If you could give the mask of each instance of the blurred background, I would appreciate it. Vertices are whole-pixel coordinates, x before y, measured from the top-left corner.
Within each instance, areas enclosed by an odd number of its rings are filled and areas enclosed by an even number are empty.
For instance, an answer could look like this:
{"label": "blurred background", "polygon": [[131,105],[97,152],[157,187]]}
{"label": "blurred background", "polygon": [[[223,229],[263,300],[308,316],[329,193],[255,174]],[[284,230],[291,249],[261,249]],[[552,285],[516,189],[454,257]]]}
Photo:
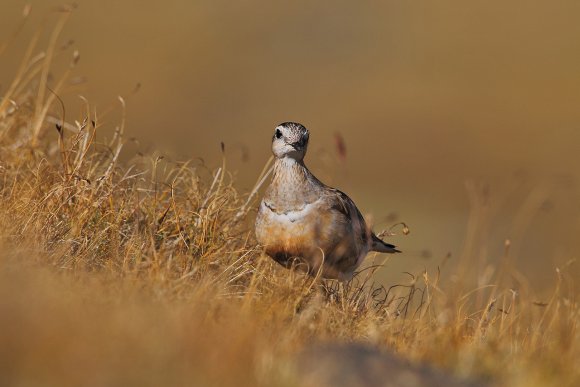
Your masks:
{"label": "blurred background", "polygon": [[[69,119],[80,117],[82,105],[77,95],[84,95],[100,113],[103,138],[119,123],[118,94],[127,99],[127,134],[139,141],[127,147],[126,159],[139,152],[163,151],[168,161],[200,158],[213,169],[221,164],[220,141],[225,143],[229,169],[234,171],[240,189],[250,190],[269,155],[273,128],[282,121],[300,121],[312,131],[307,165],[325,182],[348,193],[379,231],[401,220],[408,224],[412,233],[387,238],[406,252],[390,259],[379,275],[389,281],[405,278],[403,271],[433,270],[444,262],[447,269],[469,261],[475,276],[485,271],[486,264],[503,260],[528,277],[537,290],[553,286],[556,266],[580,275],[575,259],[580,245],[580,170],[580,3],[573,1],[363,1],[200,1],[168,0],[161,2],[103,0],[79,1],[59,40],[79,50],[81,59],[73,74],[82,83],[70,86],[63,95]],[[0,92],[12,80],[32,34],[40,28],[46,28],[40,43],[45,45],[61,2],[49,0],[22,1],[2,0],[0,35],[6,41],[17,27],[25,4],[32,4],[30,19],[0,60]],[[55,58],[54,74],[59,74],[69,64],[71,51]],[[508,253],[504,241],[511,240]]]}

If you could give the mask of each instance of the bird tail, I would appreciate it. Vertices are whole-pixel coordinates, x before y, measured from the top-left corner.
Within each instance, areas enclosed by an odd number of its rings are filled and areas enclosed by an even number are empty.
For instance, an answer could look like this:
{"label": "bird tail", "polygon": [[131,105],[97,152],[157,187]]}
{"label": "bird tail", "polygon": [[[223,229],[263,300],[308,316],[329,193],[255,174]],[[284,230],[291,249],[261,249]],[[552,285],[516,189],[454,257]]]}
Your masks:
{"label": "bird tail", "polygon": [[371,251],[381,252],[382,253],[400,253],[401,251],[397,249],[395,245],[390,244],[383,241],[379,238],[373,233],[372,236],[372,240]]}

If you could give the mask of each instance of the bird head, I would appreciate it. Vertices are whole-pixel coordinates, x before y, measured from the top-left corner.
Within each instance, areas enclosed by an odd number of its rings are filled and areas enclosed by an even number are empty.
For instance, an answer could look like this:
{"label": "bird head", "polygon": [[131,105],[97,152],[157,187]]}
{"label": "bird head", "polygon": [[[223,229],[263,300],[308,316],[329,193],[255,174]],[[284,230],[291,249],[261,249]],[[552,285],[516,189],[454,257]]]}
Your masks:
{"label": "bird head", "polygon": [[286,122],[277,126],[275,129],[272,141],[272,151],[276,158],[281,159],[287,157],[299,161],[304,158],[307,148],[309,136],[309,131],[302,124],[291,122]]}

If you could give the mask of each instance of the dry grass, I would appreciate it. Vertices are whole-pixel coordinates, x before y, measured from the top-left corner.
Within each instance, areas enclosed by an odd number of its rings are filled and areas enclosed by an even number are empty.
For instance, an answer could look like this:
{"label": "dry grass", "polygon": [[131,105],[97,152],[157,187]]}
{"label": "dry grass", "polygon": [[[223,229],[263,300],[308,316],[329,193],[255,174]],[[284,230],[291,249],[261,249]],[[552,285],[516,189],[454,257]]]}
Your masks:
{"label": "dry grass", "polygon": [[[463,281],[439,280],[439,273],[415,273],[405,285],[381,286],[373,281],[373,269],[366,270],[345,287],[333,282],[322,283],[278,267],[261,253],[253,238],[245,195],[236,190],[225,165],[210,173],[189,163],[171,163],[153,156],[122,164],[118,160],[125,143],[123,118],[110,141],[99,141],[101,124],[88,101],[78,121],[61,121],[62,109],[57,99],[79,57],[73,55],[70,68],[61,77],[50,77],[51,60],[57,53],[58,34],[68,14],[64,13],[51,37],[48,48],[38,54],[34,39],[12,84],[4,91],[0,105],[0,232],[2,247],[0,266],[0,385],[297,385],[301,379],[289,364],[294,355],[318,342],[364,342],[443,369],[452,374],[508,386],[579,385],[580,346],[577,329],[579,315],[573,278],[568,278],[564,267],[557,271],[554,294],[540,303],[531,287],[506,264],[471,278],[469,260],[458,266],[464,271],[452,273]],[[125,110],[122,98],[118,109]]]}

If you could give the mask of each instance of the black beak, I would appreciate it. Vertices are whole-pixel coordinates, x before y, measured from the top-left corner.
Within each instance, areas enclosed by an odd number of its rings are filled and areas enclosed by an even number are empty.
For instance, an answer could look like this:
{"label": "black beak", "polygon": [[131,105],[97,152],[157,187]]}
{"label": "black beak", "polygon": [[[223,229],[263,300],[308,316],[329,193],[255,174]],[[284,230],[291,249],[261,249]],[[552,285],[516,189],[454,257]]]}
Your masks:
{"label": "black beak", "polygon": [[306,144],[306,141],[303,137],[302,139],[290,145],[297,150],[303,150]]}

